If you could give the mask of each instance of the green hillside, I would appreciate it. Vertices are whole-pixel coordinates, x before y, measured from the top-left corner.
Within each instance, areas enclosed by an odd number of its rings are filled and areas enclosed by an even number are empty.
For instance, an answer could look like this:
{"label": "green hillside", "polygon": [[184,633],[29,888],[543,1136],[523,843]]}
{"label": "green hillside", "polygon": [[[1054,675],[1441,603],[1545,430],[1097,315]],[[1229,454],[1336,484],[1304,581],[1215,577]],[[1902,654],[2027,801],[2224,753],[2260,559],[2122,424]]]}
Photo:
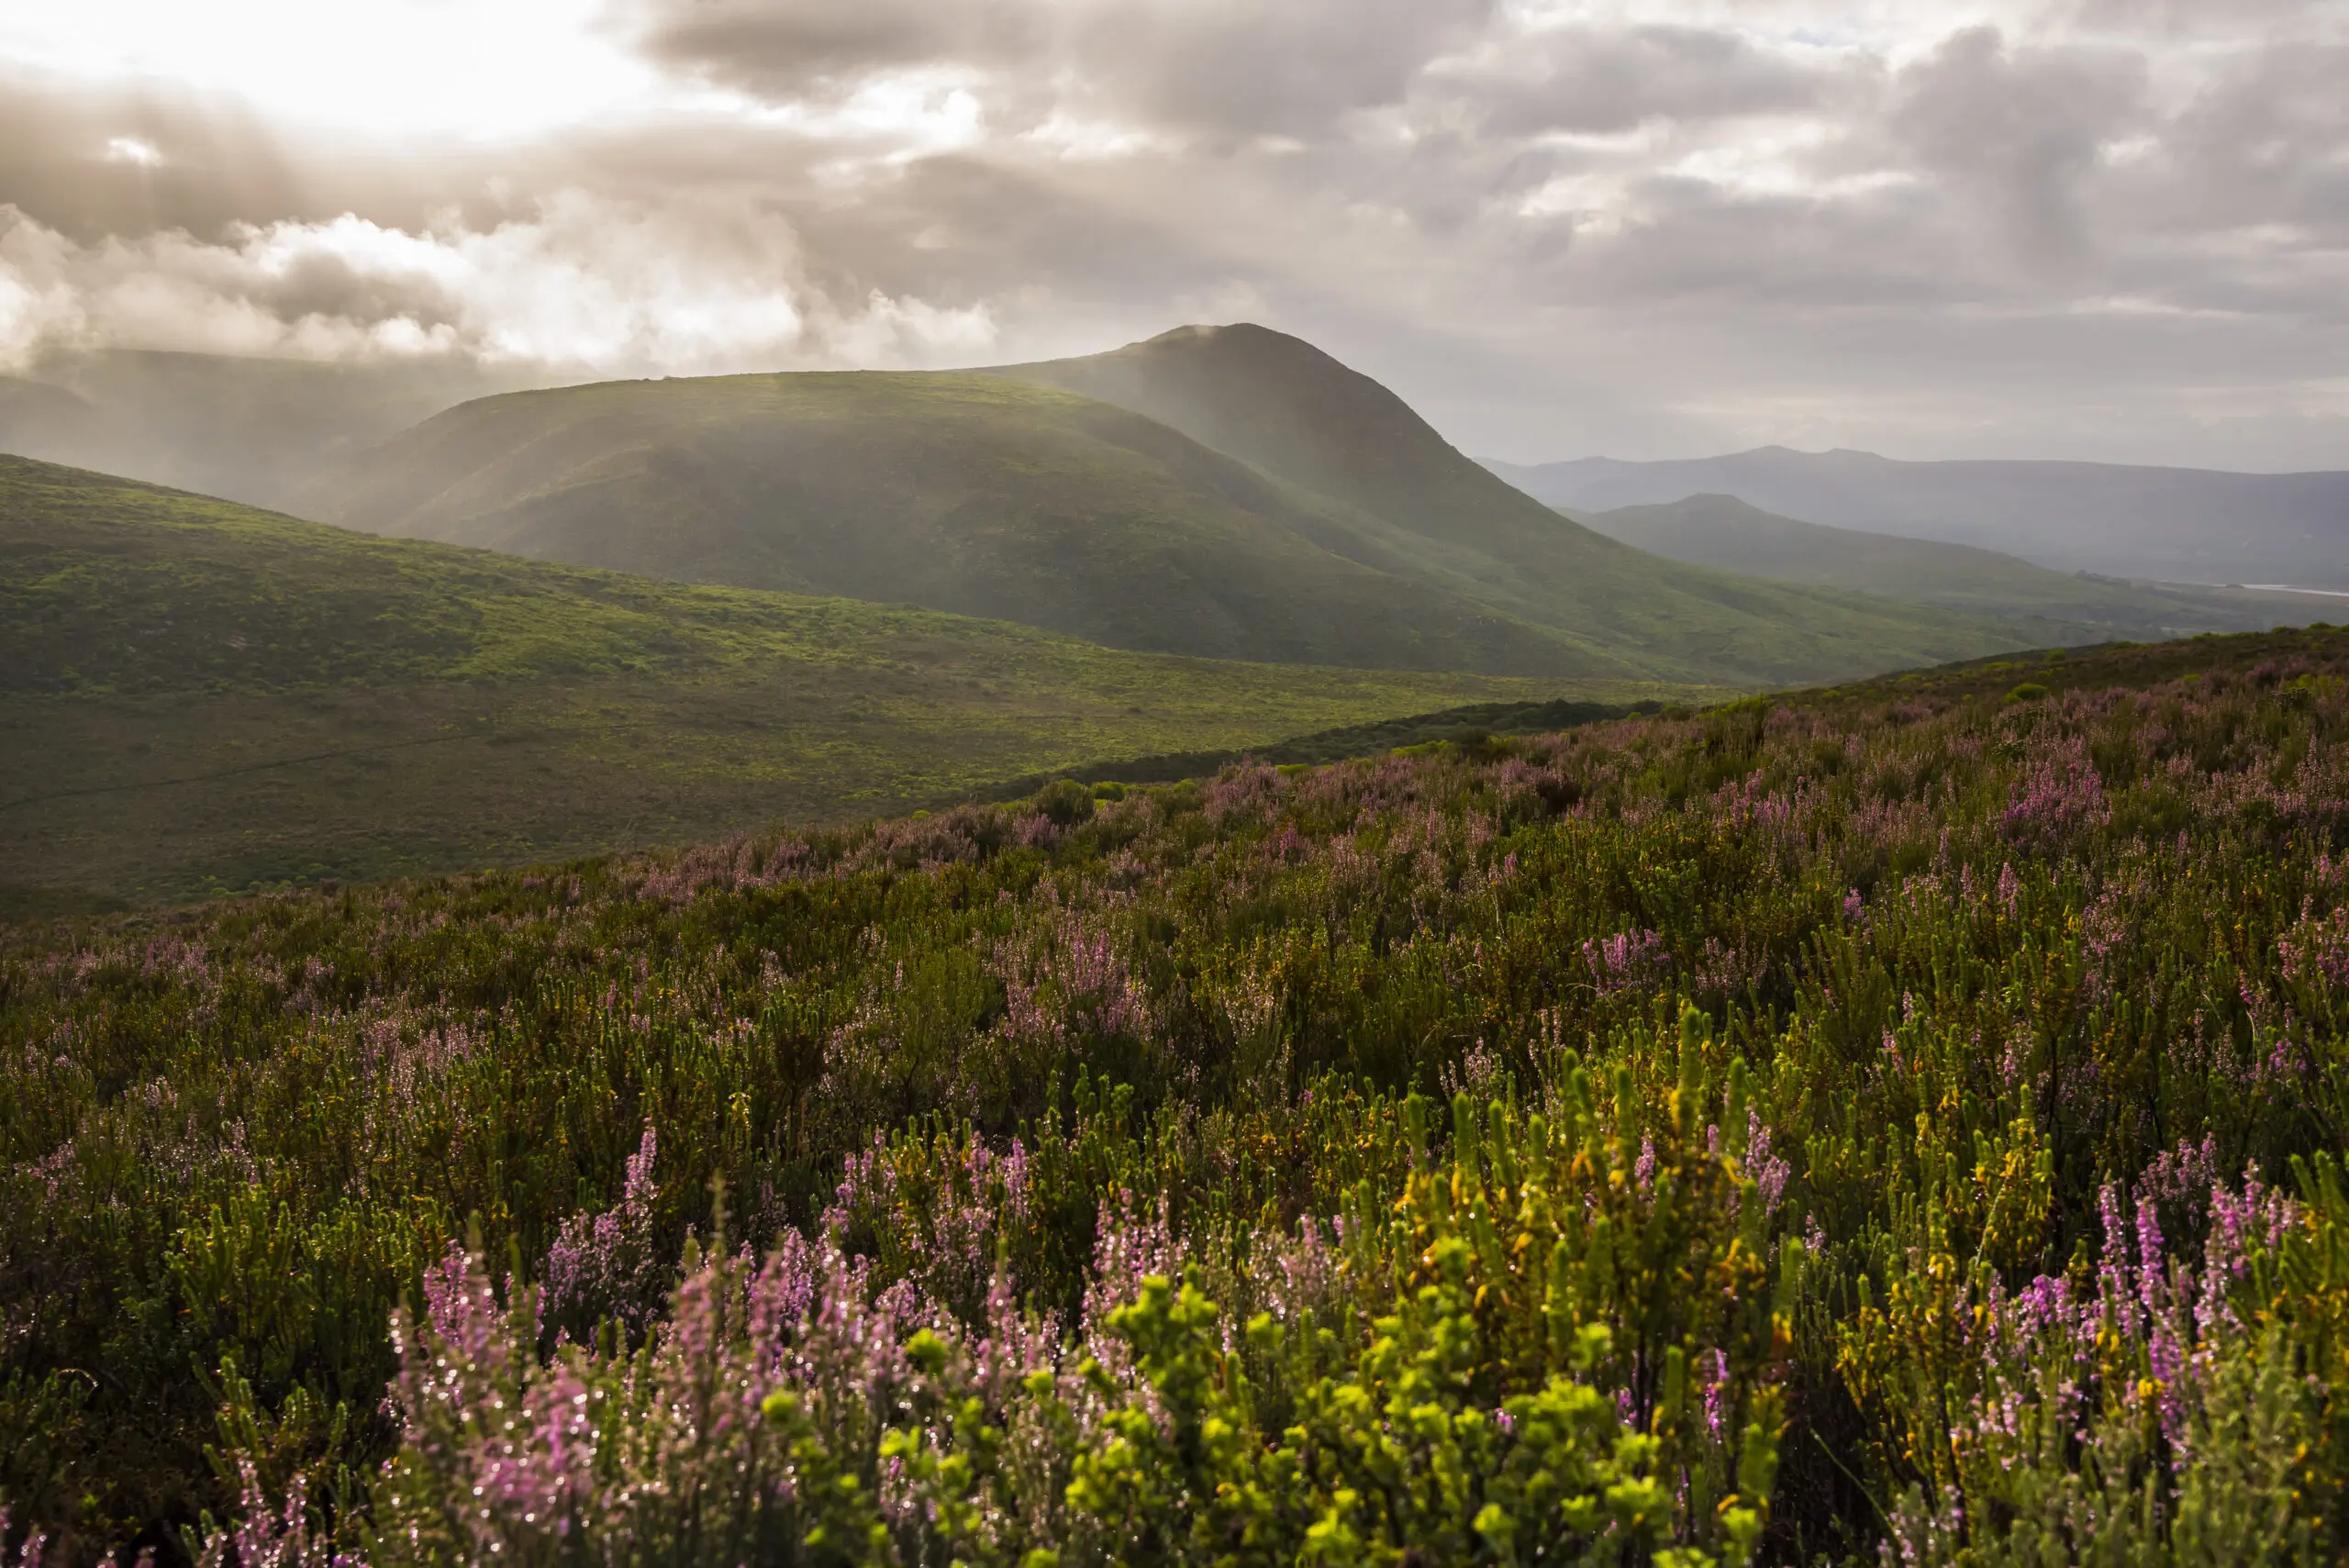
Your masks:
{"label": "green hillside", "polygon": [[2308,605],[2251,600],[2246,594],[2132,584],[2052,571],[2004,553],[1970,546],[1818,525],[1772,514],[1729,495],[1697,495],[1671,503],[1567,514],[1593,530],[1654,555],[1779,581],[1852,591],[1961,611],[2031,617],[2044,623],[2050,644],[2092,635],[2155,638],[2208,630],[2257,629],[2308,615]]}
{"label": "green hillside", "polygon": [[[1806,590],[1690,568],[1634,552],[1564,520],[1457,454],[1390,394],[1297,340],[1251,328],[1183,333],[1095,359],[979,373],[807,373],[607,384],[484,399],[447,411],[343,466],[304,495],[297,510],[353,527],[685,580],[829,593],[1016,620],[1118,647],[1229,658],[1578,677],[1763,682],[1838,677],[2031,644],[2033,628],[2009,620]],[[1145,396],[1162,367],[1179,395]]]}
{"label": "green hillside", "polygon": [[1282,662],[1612,677],[1644,673],[1558,632],[1538,629],[1431,585],[1331,553],[1309,537],[1332,526],[1316,503],[1146,418],[1054,391],[959,374],[817,373],[616,383],[485,399],[443,413],[354,462],[303,498],[306,514],[356,527],[683,580],[841,595],[1019,621],[1119,648]]}
{"label": "green hillside", "polygon": [[838,820],[962,795],[1008,778],[1115,757],[1224,749],[1464,703],[1578,697],[1619,702],[1671,693],[1650,684],[1546,682],[1219,662],[1109,651],[1021,627],[859,602],[660,583],[415,541],[385,540],[102,475],[0,457],[0,908],[169,898],[288,881],[429,872],[674,840],[774,819]]}
{"label": "green hillside", "polygon": [[1897,605],[1850,593],[1798,590],[1726,572],[1697,569],[1626,548],[1560,517],[1458,451],[1391,391],[1298,339],[1251,324],[1183,328],[1109,353],[1001,369],[1002,376],[1063,388],[1140,412],[1287,482],[1349,505],[1388,560],[1495,607],[1542,625],[1567,628],[1653,670],[1776,682],[1868,673],[2045,641],[2045,628],[2007,616]]}

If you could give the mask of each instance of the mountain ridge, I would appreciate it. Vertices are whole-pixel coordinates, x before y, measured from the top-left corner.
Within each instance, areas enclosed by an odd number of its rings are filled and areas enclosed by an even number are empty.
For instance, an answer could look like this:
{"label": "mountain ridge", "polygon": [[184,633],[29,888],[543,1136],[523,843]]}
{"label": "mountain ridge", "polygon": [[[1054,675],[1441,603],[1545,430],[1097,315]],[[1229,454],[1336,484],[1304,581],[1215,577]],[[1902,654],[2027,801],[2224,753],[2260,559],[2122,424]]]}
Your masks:
{"label": "mountain ridge", "polygon": [[1560,676],[1770,683],[1860,673],[2028,645],[2032,629],[2013,620],[1784,585],[1660,561],[1566,521],[1461,455],[1391,392],[1298,339],[1247,325],[1177,331],[1088,359],[971,372],[807,373],[604,384],[485,398],[444,412],[344,464],[304,496],[298,508],[334,523],[677,578],[822,591],[1017,620],[1113,646],[1208,656]]}
{"label": "mountain ridge", "polygon": [[2065,461],[1955,459],[1916,463],[1845,448],[1817,454],[1783,447],[1765,447],[1710,458],[1640,462],[1599,457],[1527,466],[1485,459],[1484,466],[1541,501],[1575,513],[1674,502],[1697,494],[1731,494],[1763,510],[1820,525],[1997,550],[2053,569],[2183,583],[2298,582],[2312,587],[2349,587],[2349,470],[2267,473]]}
{"label": "mountain ridge", "polygon": [[2051,571],[2015,556],[1974,546],[1830,527],[1776,516],[1731,495],[1698,495],[1674,502],[1575,514],[1585,525],[1634,546],[1675,559],[1786,581],[1865,592],[1908,602],[2031,617],[2050,644],[2084,638],[2159,639],[2210,630],[2266,629],[2283,607],[2273,602],[2191,589],[2162,588]]}

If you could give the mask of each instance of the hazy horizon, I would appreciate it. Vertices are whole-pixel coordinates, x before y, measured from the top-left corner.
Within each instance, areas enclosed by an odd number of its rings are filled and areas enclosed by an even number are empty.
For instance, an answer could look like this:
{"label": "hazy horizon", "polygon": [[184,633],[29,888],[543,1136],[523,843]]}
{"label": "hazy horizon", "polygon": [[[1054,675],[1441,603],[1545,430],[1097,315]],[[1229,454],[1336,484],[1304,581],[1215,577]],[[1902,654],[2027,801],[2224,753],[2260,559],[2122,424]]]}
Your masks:
{"label": "hazy horizon", "polygon": [[360,0],[329,11],[264,0],[184,10],[145,0],[94,1],[0,20],[0,369],[62,350],[127,347],[339,360],[452,359],[544,377],[997,363],[1099,350],[1191,321],[1253,320],[1304,337],[1397,391],[1464,450],[1509,462],[1686,459],[1774,445],[1931,459],[2062,459],[2276,472],[2349,469],[2349,10],[2335,0],[2009,0],[1901,6],[1805,0],[1356,1],[986,0],[944,8],[892,0],[521,0],[489,9],[423,0]]}

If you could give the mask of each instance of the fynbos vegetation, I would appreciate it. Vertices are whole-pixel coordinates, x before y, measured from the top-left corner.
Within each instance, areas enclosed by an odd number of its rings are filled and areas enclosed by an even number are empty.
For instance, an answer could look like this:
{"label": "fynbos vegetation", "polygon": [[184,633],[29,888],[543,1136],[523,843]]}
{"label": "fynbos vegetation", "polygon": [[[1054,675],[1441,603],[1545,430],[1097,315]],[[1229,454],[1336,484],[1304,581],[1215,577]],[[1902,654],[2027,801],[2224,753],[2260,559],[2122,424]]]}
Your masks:
{"label": "fynbos vegetation", "polygon": [[2349,1551],[2349,635],[2321,630],[2086,654],[1307,769],[1234,768],[1202,784],[1054,786],[1017,804],[522,873],[275,896],[146,920],[24,930],[0,962],[0,1471],[14,1551],[51,1562],[147,1544],[221,1562],[1199,1563],[2330,1562]]}

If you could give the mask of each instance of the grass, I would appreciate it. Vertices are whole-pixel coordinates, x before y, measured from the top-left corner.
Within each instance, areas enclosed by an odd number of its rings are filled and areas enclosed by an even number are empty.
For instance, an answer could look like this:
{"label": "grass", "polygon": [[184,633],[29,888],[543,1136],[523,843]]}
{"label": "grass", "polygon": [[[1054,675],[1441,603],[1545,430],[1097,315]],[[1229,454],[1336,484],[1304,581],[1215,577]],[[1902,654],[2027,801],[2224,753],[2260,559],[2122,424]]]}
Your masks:
{"label": "grass", "polygon": [[1130,756],[1240,748],[1343,724],[1480,700],[1546,700],[1564,694],[1620,703],[1675,694],[1652,682],[1577,683],[1222,662],[1111,651],[1021,627],[853,601],[669,584],[414,541],[384,540],[166,490],[19,460],[0,459],[0,908],[19,912],[195,897],[327,878],[376,878],[680,841],[763,821],[838,821],[954,798],[1019,775]]}

